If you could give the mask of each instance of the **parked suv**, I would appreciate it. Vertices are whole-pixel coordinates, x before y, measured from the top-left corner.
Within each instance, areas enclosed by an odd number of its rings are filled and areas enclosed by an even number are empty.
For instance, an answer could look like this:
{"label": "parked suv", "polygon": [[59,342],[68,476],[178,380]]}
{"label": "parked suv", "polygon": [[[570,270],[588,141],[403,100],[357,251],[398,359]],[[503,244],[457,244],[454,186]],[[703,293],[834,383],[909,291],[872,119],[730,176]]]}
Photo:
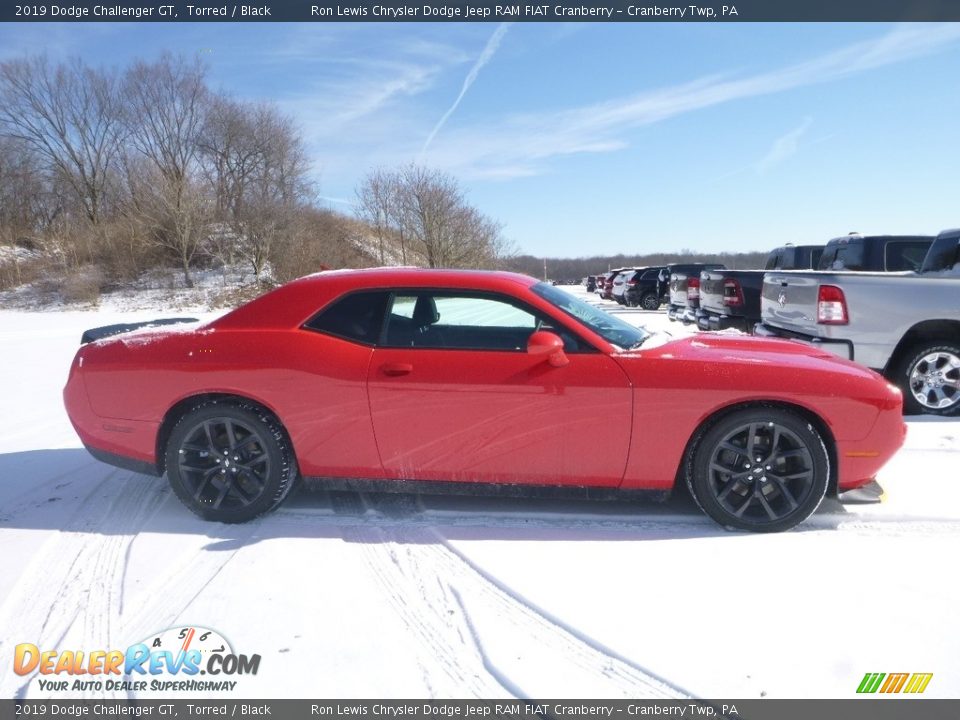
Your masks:
{"label": "parked suv", "polygon": [[611,270],[602,276],[602,281],[598,281],[597,291],[601,298],[613,300],[612,290],[615,278],[627,268],[616,268],[618,269]]}
{"label": "parked suv", "polygon": [[629,281],[638,270],[642,270],[644,268],[627,268],[620,272],[614,279],[611,293],[613,298],[619,305],[626,305],[625,292]]}
{"label": "parked suv", "polygon": [[655,266],[636,270],[626,279],[624,295],[625,304],[630,307],[641,307],[646,310],[657,310],[668,297],[669,285],[665,266]]}

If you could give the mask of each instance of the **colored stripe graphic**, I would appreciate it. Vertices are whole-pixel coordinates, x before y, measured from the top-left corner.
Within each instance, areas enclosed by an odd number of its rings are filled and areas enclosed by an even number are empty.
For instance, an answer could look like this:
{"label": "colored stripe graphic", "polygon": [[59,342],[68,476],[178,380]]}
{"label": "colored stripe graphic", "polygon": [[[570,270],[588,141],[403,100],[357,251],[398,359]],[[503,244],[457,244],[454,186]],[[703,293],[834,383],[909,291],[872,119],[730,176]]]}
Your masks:
{"label": "colored stripe graphic", "polygon": [[880,693],[899,693],[909,677],[909,673],[890,673],[880,689]]}
{"label": "colored stripe graphic", "polygon": [[856,691],[860,694],[870,694],[878,692],[888,694],[907,693],[916,694],[923,693],[933,677],[933,673],[892,673],[888,675],[884,673],[866,673]]}
{"label": "colored stripe graphic", "polygon": [[857,690],[857,693],[872,693],[876,692],[885,676],[885,673],[866,673]]}
{"label": "colored stripe graphic", "polygon": [[904,691],[906,693],[923,693],[932,678],[933,674],[931,673],[914,673],[911,678]]}

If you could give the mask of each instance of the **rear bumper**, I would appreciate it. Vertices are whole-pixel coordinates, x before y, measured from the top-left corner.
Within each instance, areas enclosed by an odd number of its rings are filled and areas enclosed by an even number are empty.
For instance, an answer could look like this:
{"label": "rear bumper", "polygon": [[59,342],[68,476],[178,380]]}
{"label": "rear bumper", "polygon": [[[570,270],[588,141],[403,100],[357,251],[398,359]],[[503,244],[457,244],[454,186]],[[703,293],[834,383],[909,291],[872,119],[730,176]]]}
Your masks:
{"label": "rear bumper", "polygon": [[701,309],[697,314],[697,325],[701,330],[710,331],[720,331],[728,329],[734,329],[746,332],[750,331],[752,323],[746,317],[738,317],[713,313],[713,312]]}
{"label": "rear bumper", "polygon": [[89,401],[83,377],[76,371],[76,360],[63,393],[64,403],[67,414],[82,443],[94,457],[109,464],[142,473],[157,475],[156,441],[160,423],[104,417],[94,412]]}
{"label": "rear bumper", "polygon": [[849,340],[823,338],[804,334],[765,324],[761,322],[754,325],[754,334],[763,337],[772,337],[795,340],[831,353],[843,359],[855,360],[854,343]]}
{"label": "rear bumper", "polygon": [[146,475],[155,476],[159,475],[156,464],[154,463],[102,450],[90,445],[84,445],[88,452],[96,459],[107,464],[123,469]]}

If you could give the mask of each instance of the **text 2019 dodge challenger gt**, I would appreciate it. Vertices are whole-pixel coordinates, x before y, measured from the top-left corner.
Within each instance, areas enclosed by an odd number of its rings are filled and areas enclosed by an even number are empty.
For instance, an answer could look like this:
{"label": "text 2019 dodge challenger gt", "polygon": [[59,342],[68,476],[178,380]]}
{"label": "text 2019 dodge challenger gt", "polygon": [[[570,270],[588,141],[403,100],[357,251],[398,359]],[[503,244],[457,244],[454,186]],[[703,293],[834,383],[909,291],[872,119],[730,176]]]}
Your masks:
{"label": "text 2019 dodge challenger gt", "polygon": [[463,491],[524,486],[575,488],[595,497],[642,490],[665,494],[684,481],[703,510],[722,525],[757,531],[783,530],[809,517],[826,494],[865,485],[902,444],[901,393],[869,370],[791,341],[707,335],[678,340],[629,325],[544,283],[517,274],[406,269],[327,272],[296,280],[200,327],[155,328],[105,337],[83,345],[75,357],[64,393],[68,413],[85,446],[101,460],[152,474],[167,474],[174,491],[190,509],[209,520],[243,522],[279,505],[298,476],[322,478],[336,486],[374,480],[379,489],[441,487]]}

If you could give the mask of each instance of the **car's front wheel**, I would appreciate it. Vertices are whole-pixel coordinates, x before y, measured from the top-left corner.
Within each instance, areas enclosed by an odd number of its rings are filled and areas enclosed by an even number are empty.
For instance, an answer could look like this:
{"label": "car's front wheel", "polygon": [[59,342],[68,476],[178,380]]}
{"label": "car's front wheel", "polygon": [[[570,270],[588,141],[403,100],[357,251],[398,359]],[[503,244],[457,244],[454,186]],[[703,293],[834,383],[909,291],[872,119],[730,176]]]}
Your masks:
{"label": "car's front wheel", "polygon": [[172,429],[165,454],[167,472],[172,489],[189,509],[204,519],[228,523],[246,522],[276,507],[288,494],[297,476],[297,466],[291,445],[278,421],[266,412],[254,406],[224,402],[208,402],[200,405],[185,414]]}
{"label": "car's front wheel", "polygon": [[821,503],[829,483],[829,457],[822,438],[811,424],[794,412],[784,409],[763,407],[732,412],[707,429],[699,441],[687,465],[687,484],[701,509],[722,526],[757,532],[774,532],[792,528],[810,516]]}

